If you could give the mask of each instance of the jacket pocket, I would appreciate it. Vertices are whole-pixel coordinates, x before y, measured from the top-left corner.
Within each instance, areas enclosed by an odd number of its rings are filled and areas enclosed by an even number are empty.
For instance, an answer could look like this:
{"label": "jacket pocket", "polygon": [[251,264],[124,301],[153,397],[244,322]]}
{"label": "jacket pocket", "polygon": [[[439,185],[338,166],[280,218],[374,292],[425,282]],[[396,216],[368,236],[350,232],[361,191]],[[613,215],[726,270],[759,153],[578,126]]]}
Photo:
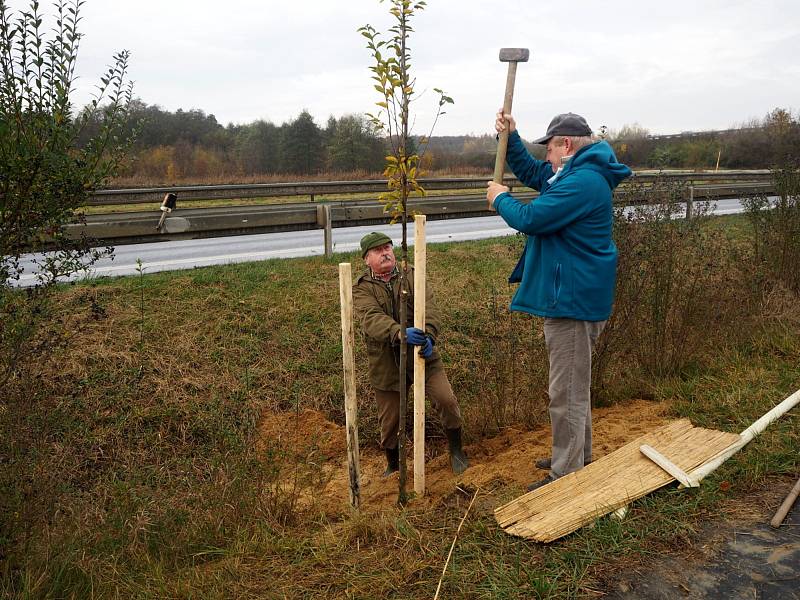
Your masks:
{"label": "jacket pocket", "polygon": [[553,276],[553,289],[551,306],[555,307],[558,302],[561,291],[562,284],[561,277],[562,266],[561,263],[556,263]]}

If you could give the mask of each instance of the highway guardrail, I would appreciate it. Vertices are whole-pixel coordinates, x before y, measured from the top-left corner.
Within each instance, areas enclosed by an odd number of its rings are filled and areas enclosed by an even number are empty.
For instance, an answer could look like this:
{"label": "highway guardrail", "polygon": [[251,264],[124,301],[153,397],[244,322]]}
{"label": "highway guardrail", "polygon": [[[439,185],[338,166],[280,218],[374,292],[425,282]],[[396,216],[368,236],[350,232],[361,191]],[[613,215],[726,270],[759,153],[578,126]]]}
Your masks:
{"label": "highway guardrail", "polygon": [[[161,215],[160,211],[96,214],[86,216],[85,223],[67,226],[67,234],[72,237],[86,236],[111,244],[119,244],[161,240],[183,239],[321,228],[326,223],[322,207],[328,207],[332,227],[341,227],[385,223],[391,219],[385,212],[383,204],[374,199],[258,205],[198,208],[176,210],[167,217],[161,230],[155,230]],[[435,196],[409,199],[409,211],[427,215],[429,219],[461,218],[491,215],[483,193]],[[693,202],[775,192],[771,183],[742,183],[708,184],[689,186]],[[539,195],[531,191],[514,192],[515,197],[527,202]],[[628,198],[624,189],[616,195],[616,201],[632,205],[637,199]]]}

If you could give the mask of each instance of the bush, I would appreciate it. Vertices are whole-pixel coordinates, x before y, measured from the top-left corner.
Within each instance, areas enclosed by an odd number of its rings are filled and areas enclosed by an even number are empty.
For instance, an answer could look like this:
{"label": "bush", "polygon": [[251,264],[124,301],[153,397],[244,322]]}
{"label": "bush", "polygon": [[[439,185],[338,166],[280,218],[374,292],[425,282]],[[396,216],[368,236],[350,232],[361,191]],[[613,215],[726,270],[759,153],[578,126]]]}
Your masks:
{"label": "bush", "polygon": [[741,247],[723,230],[709,223],[710,204],[695,202],[691,218],[685,218],[685,198],[689,195],[684,184],[658,178],[650,187],[635,183],[628,196],[634,205],[620,205],[615,210],[614,236],[619,252],[619,259],[615,305],[604,334],[598,343],[594,372],[594,388],[599,397],[609,393],[610,382],[626,379],[626,372],[642,372],[644,382],[652,375],[663,376],[677,373],[697,362],[700,356],[741,327],[754,303],[748,291],[749,274],[741,257]]}
{"label": "bush", "polygon": [[[53,40],[46,39],[38,1],[32,0],[29,8],[13,20],[7,4],[0,0],[0,388],[8,381],[27,353],[44,350],[49,343],[31,343],[39,325],[48,316],[50,291],[59,278],[68,277],[88,267],[110,250],[92,250],[90,240],[68,238],[61,227],[76,219],[76,209],[84,205],[90,192],[116,173],[128,142],[121,133],[127,120],[132,88],[126,81],[129,54],[125,50],[115,55],[113,64],[101,78],[98,94],[89,106],[76,117],[70,99],[80,38],[78,31],[80,0],[54,2],[55,24]],[[43,251],[48,253],[34,256],[34,267],[38,272],[35,285],[24,294],[12,291],[11,286],[18,282],[23,273],[22,255]],[[77,144],[90,117],[101,121],[96,135]],[[100,100],[108,100],[101,109]]]}
{"label": "bush", "polygon": [[747,215],[754,229],[754,250],[755,266],[762,275],[764,286],[779,284],[796,294],[800,293],[800,168],[787,166],[773,172],[777,197],[771,197],[761,194],[745,200]]}

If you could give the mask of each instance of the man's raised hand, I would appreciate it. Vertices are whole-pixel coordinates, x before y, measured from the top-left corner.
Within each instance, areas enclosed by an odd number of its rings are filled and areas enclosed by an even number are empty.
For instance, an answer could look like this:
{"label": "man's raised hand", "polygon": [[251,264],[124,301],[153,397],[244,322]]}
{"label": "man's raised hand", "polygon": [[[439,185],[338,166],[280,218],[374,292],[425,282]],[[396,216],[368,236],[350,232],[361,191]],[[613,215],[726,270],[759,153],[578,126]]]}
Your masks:
{"label": "man's raised hand", "polygon": [[495,129],[499,133],[503,131],[508,127],[509,134],[514,132],[516,129],[516,123],[514,117],[510,114],[503,114],[502,106],[498,111],[496,115]]}

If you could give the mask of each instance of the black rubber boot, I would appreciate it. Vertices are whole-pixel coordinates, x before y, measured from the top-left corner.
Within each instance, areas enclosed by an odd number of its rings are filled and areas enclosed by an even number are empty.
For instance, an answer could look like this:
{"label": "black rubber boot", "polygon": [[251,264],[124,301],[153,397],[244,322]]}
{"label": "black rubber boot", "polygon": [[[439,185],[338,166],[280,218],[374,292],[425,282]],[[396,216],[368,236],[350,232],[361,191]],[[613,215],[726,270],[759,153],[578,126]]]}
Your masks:
{"label": "black rubber boot", "polygon": [[398,448],[386,448],[385,451],[387,462],[387,468],[381,477],[387,477],[394,473],[399,471],[399,452]]}
{"label": "black rubber boot", "polygon": [[469,465],[468,459],[462,448],[462,428],[447,429],[446,434],[448,441],[452,469],[455,474],[459,475],[465,471]]}

